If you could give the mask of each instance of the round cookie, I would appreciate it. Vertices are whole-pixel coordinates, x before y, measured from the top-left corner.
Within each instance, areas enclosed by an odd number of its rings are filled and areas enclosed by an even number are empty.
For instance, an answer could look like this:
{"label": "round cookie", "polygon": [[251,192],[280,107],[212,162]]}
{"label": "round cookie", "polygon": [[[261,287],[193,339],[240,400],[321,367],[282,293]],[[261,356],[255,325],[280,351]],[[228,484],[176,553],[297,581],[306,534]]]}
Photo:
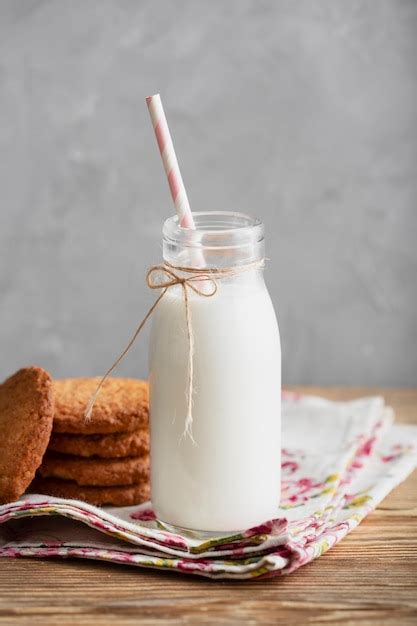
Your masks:
{"label": "round cookie", "polygon": [[49,442],[48,450],[77,456],[86,457],[97,456],[101,458],[111,458],[135,456],[140,456],[149,453],[149,434],[148,429],[144,428],[141,430],[130,433],[126,433],[102,435],[74,435],[59,433],[53,433]]}
{"label": "round cookie", "polygon": [[54,432],[70,434],[103,434],[132,432],[144,427],[148,422],[148,385],[146,381],[121,378],[110,378],[105,381],[96,400],[90,420],[85,418],[85,412],[88,402],[95,391],[101,379],[97,378],[80,378],[57,380],[53,382],[55,397],[55,411],[53,427]]}
{"label": "round cookie", "polygon": [[51,377],[46,371],[38,367],[29,367],[20,370],[0,385],[0,503],[10,502],[18,499],[25,491],[31,482],[47,448],[52,426],[54,409],[53,404],[53,393]]}
{"label": "round cookie", "polygon": [[57,478],[75,481],[78,485],[99,486],[112,486],[136,484],[141,481],[146,482],[149,478],[149,456],[137,457],[131,457],[120,459],[107,459],[74,457],[57,453],[46,453],[38,472],[44,478]]}
{"label": "round cookie", "polygon": [[147,501],[150,497],[150,489],[149,484],[145,483],[136,484],[125,486],[102,487],[92,486],[81,486],[72,481],[49,478],[43,478],[37,477],[31,487],[31,492],[63,498],[82,500],[94,505],[130,506]]}

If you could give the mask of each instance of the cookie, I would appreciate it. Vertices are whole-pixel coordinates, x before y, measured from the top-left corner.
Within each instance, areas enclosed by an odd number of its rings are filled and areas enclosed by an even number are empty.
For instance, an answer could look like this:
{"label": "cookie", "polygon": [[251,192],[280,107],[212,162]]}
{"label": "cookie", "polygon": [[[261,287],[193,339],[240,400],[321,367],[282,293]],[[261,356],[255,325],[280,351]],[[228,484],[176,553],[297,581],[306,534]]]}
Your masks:
{"label": "cookie", "polygon": [[36,493],[64,498],[82,500],[94,505],[130,506],[147,501],[150,497],[150,489],[149,484],[145,483],[136,484],[125,486],[102,487],[92,486],[80,486],[76,482],[58,479],[37,477],[32,484],[30,489],[32,493]]}
{"label": "cookie", "polygon": [[48,450],[84,457],[97,456],[103,458],[110,458],[134,456],[140,456],[149,453],[149,431],[144,427],[143,429],[130,433],[126,433],[102,435],[74,435],[58,433],[53,433],[49,442]]}
{"label": "cookie", "polygon": [[70,434],[101,434],[133,432],[147,425],[148,421],[148,385],[146,381],[120,378],[110,378],[105,381],[94,406],[91,418],[86,421],[85,412],[88,403],[100,382],[100,378],[74,378],[54,381],[55,403],[55,411],[53,427],[54,432]]}
{"label": "cookie", "polygon": [[10,502],[19,498],[30,484],[41,462],[49,441],[54,414],[52,381],[48,373],[39,367],[29,367],[20,370],[0,385],[0,503]]}
{"label": "cookie", "polygon": [[149,478],[149,456],[133,457],[118,459],[85,458],[47,452],[37,473],[44,478],[57,478],[75,481],[78,485],[99,486],[112,486],[136,484],[141,481],[146,482]]}

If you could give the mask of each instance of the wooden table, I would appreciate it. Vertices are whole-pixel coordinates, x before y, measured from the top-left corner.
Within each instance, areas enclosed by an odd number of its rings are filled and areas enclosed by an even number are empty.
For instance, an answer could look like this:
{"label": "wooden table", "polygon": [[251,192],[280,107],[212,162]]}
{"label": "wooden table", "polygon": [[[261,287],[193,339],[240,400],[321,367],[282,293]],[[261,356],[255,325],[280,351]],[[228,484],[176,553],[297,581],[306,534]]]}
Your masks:
{"label": "wooden table", "polygon": [[[238,625],[249,624],[369,624],[382,625],[417,624],[417,472],[381,503],[381,505],[359,527],[325,555],[288,576],[265,581],[222,582],[124,566],[82,561],[0,559],[0,624],[26,623],[31,625],[70,624],[188,624]],[[333,399],[347,399],[380,392],[394,409],[399,422],[417,423],[417,390],[321,388],[300,388]]]}

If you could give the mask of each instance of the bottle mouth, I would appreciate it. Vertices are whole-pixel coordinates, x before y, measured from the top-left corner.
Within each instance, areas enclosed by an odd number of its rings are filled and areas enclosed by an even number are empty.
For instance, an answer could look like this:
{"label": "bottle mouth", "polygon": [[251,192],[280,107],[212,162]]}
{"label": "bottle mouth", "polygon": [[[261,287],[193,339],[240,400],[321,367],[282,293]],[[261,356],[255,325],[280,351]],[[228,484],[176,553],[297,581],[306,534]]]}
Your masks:
{"label": "bottle mouth", "polygon": [[163,236],[166,243],[188,248],[221,249],[236,248],[262,243],[264,239],[264,226],[261,220],[240,212],[218,211],[208,212],[192,212],[196,229],[185,228],[180,225],[178,216],[172,216],[165,221],[163,228]]}

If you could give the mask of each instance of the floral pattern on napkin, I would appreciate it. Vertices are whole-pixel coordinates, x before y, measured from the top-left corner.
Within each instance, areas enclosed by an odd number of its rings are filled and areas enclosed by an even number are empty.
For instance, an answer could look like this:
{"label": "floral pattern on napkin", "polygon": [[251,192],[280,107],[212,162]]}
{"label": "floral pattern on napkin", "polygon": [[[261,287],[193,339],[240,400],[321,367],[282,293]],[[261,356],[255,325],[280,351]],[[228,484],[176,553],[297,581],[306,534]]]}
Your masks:
{"label": "floral pattern on napkin", "polygon": [[393,425],[393,414],[380,397],[366,398],[350,402],[338,403],[314,397],[288,394],[283,399],[282,497],[275,519],[243,532],[206,537],[178,535],[168,531],[156,519],[150,502],[137,507],[99,508],[80,501],[62,499],[36,494],[26,495],[16,502],[0,506],[0,557],[71,557],[95,559],[144,567],[163,569],[214,578],[249,579],[287,574],[325,553],[361,522],[391,490],[406,478],[417,464],[417,426]]}

